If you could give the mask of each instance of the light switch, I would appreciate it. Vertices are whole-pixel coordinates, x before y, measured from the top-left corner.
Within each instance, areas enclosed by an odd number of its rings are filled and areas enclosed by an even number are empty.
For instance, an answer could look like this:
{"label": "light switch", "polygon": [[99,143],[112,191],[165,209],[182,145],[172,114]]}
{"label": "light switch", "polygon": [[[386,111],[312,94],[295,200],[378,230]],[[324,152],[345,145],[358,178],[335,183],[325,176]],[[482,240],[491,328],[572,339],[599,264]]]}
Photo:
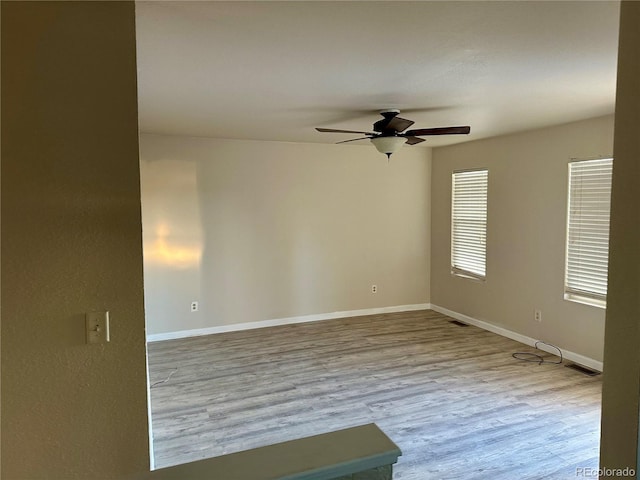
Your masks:
{"label": "light switch", "polygon": [[101,312],[90,312],[86,314],[86,336],[88,344],[97,344],[109,342],[109,311],[103,311]]}

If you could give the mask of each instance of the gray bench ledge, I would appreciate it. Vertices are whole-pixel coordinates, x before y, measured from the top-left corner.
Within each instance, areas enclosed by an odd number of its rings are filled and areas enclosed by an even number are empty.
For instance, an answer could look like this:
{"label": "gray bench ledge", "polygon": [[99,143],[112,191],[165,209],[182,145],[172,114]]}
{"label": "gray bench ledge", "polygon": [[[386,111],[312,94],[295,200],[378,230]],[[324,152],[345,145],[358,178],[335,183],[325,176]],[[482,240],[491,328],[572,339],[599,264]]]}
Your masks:
{"label": "gray bench ledge", "polygon": [[203,460],[152,471],[143,477],[153,480],[187,479],[194,480],[323,480],[336,478],[395,463],[401,454],[400,449],[373,423],[289,441]]}

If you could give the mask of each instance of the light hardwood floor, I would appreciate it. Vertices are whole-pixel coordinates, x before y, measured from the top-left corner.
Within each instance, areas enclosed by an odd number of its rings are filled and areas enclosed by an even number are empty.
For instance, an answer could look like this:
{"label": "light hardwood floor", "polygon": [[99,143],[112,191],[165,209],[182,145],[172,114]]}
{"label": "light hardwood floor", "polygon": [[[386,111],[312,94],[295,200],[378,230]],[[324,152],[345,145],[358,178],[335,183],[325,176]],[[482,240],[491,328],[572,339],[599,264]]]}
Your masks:
{"label": "light hardwood floor", "polygon": [[368,316],[276,327],[152,343],[148,344],[151,388],[152,418],[156,467],[169,466],[371,422],[375,422],[404,452],[394,470],[394,479],[413,480],[448,479],[542,479],[559,480],[576,478],[576,467],[598,467],[601,376],[590,377],[561,365],[526,363],[511,357],[514,351],[535,351],[529,347],[472,326],[461,327],[449,322],[450,318],[430,310]]}

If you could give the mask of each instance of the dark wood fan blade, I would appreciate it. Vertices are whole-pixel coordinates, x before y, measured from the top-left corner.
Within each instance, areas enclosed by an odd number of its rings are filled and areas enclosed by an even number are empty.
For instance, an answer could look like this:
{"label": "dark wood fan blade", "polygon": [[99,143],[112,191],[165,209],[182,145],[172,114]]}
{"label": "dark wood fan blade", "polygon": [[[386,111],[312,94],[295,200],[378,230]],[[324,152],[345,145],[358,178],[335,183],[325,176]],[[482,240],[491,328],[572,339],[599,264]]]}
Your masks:
{"label": "dark wood fan blade", "polygon": [[369,139],[372,137],[359,137],[361,138],[352,139],[344,141],[336,142],[336,144],[346,143],[355,141],[360,140]]}
{"label": "dark wood fan blade", "polygon": [[447,127],[431,128],[411,130],[404,133],[408,136],[416,136],[439,135],[464,134],[468,134],[470,131],[470,126],[457,126],[455,127]]}
{"label": "dark wood fan blade", "polygon": [[398,133],[403,131],[408,128],[416,122],[398,117],[388,117],[390,118],[385,118],[374,123],[374,131],[379,132],[392,131]]}
{"label": "dark wood fan blade", "polygon": [[334,129],[324,128],[320,128],[316,127],[316,130],[320,132],[341,133],[352,133],[370,135],[376,135],[372,132],[358,131],[348,130]]}
{"label": "dark wood fan blade", "polygon": [[406,144],[411,145],[412,145],[423,142],[426,140],[424,139],[413,136],[408,136],[407,139]]}
{"label": "dark wood fan blade", "polygon": [[387,127],[388,129],[392,129],[396,132],[401,132],[413,125],[416,122],[398,117],[394,117],[389,123]]}

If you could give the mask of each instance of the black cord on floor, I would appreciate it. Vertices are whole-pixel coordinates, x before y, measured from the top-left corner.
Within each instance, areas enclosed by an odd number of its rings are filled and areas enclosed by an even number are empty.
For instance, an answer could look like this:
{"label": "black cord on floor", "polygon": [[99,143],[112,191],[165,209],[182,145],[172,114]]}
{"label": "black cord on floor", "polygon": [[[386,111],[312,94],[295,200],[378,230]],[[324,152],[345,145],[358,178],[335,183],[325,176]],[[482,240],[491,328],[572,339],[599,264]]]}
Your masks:
{"label": "black cord on floor", "polygon": [[539,354],[531,352],[516,352],[512,354],[512,357],[522,361],[533,362],[540,364],[538,365],[547,364],[562,364],[563,360],[563,355],[561,349],[556,346],[543,341],[537,341],[534,345],[535,348],[539,350],[538,345],[543,344],[553,348],[558,351],[559,361],[548,361],[544,359],[544,357]]}
{"label": "black cord on floor", "polygon": [[172,370],[164,380],[158,381],[150,385],[150,389],[155,387],[158,385],[168,382],[171,377],[178,369],[179,368],[173,368]]}

